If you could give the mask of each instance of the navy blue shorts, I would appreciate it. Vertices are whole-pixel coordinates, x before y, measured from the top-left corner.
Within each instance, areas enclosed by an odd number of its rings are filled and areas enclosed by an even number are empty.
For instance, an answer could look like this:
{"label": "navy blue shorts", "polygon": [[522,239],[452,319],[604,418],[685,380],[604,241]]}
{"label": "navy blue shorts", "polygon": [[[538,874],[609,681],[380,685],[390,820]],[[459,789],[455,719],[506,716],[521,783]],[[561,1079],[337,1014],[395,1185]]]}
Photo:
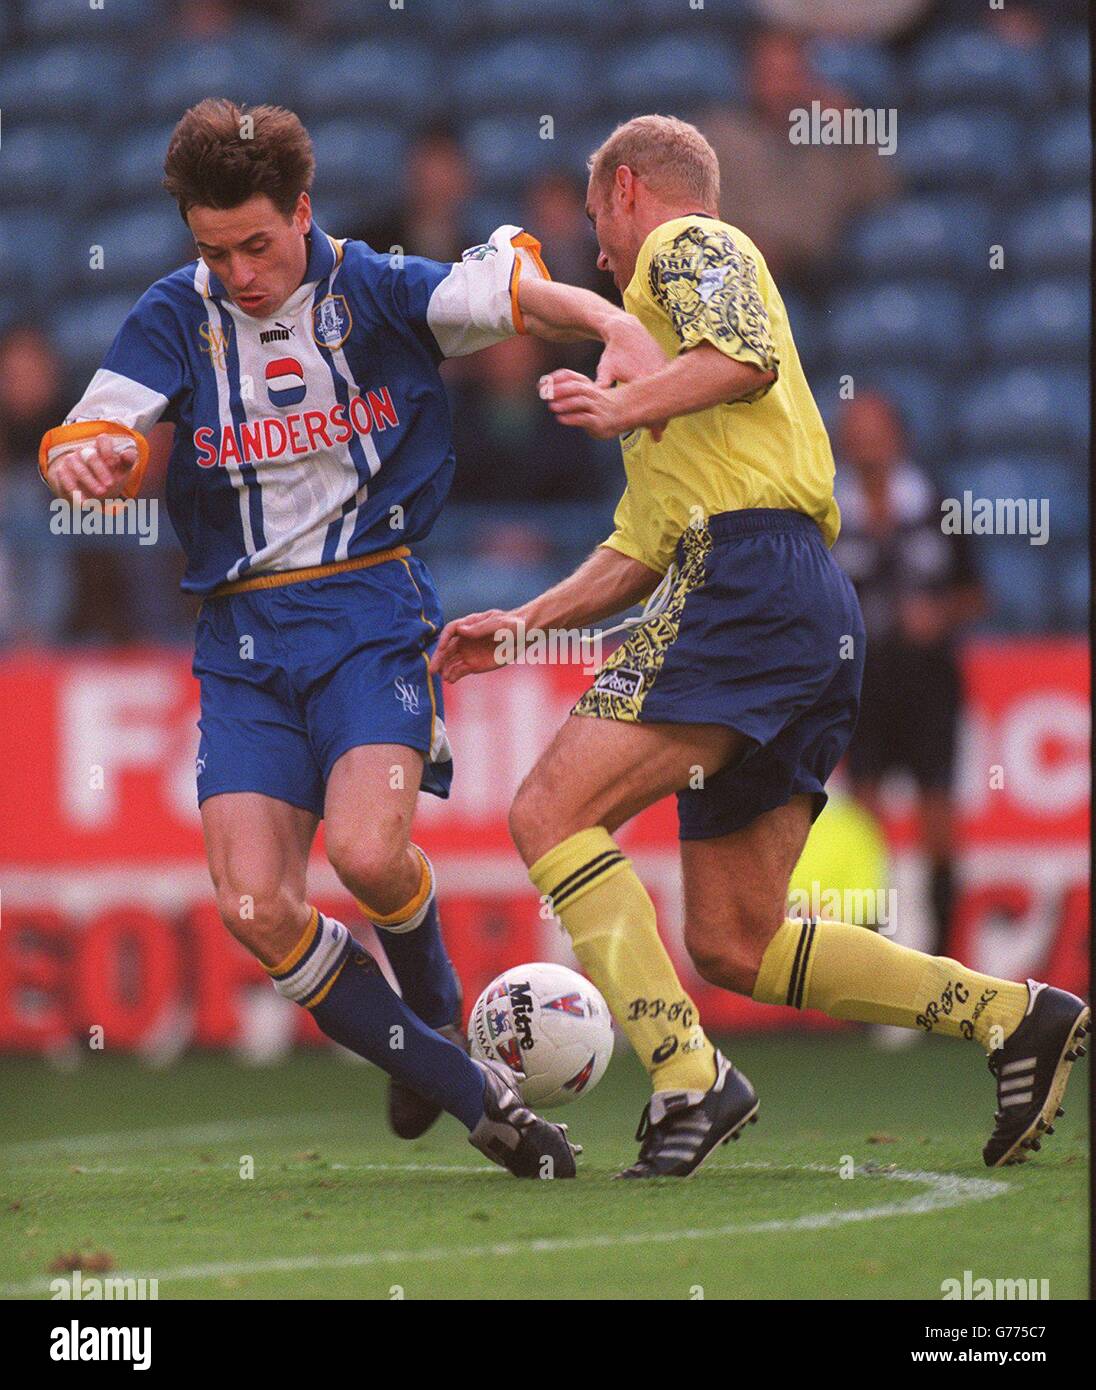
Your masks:
{"label": "navy blue shorts", "polygon": [[676,577],[666,607],[636,628],[610,656],[572,713],[631,722],[719,724],[739,730],[750,742],[741,759],[707,778],[704,787],[677,793],[681,839],[707,839],[734,832],[800,793],[812,794],[815,818],[826,803],[825,783],[847,747],[856,722],[865,651],[865,634],[858,601],[850,580],[833,559],[814,521],[800,513],[771,508],[722,513],[685,532],[678,545]]}
{"label": "navy blue shorts", "polygon": [[419,750],[426,758],[422,789],[446,798],[452,778],[452,759],[444,729],[441,680],[428,674],[428,662],[442,624],[440,604],[430,573],[414,556],[311,580],[207,599],[199,613],[193,670],[200,683],[201,709],[197,780],[198,802],[225,792],[259,792],[323,816],[326,781],[338,757],[357,745],[391,743]]}

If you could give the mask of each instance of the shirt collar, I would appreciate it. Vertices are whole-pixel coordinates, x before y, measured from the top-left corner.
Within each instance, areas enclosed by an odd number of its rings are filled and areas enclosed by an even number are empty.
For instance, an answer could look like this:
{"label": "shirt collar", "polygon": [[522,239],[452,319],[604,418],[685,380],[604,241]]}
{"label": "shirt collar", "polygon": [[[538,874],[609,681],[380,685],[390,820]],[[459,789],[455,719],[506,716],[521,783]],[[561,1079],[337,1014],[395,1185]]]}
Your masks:
{"label": "shirt collar", "polygon": [[[311,229],[307,236],[309,247],[305,275],[302,285],[293,294],[305,285],[314,284],[328,276],[336,264],[337,257],[336,248],[330,237],[313,222]],[[208,281],[209,293],[211,297],[224,299],[228,298],[226,289],[214,271],[210,267]]]}

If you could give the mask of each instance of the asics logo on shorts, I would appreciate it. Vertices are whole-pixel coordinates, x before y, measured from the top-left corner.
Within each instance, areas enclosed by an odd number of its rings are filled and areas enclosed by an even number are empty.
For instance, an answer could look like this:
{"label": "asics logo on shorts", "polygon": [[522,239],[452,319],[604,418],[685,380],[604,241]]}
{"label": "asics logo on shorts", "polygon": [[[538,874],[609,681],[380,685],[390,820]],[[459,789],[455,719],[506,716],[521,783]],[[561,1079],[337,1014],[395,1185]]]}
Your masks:
{"label": "asics logo on shorts", "polygon": [[643,677],[641,673],[629,668],[621,667],[601,672],[594,683],[594,688],[612,694],[617,694],[633,699],[642,687]]}

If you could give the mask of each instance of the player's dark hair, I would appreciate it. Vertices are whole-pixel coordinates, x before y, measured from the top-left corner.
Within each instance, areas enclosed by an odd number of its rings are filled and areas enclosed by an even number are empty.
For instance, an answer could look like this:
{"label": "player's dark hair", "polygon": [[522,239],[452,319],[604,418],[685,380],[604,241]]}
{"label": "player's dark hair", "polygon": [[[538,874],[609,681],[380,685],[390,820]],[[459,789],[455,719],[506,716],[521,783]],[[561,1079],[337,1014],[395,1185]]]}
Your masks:
{"label": "player's dark hair", "polygon": [[287,216],[293,212],[301,192],[311,189],[315,166],[311,139],[297,115],[285,108],[267,105],[246,108],[226,99],[209,98],[188,109],[174,128],[164,163],[164,186],[176,200],[184,221],[190,207],[234,208],[256,195],[264,194]]}

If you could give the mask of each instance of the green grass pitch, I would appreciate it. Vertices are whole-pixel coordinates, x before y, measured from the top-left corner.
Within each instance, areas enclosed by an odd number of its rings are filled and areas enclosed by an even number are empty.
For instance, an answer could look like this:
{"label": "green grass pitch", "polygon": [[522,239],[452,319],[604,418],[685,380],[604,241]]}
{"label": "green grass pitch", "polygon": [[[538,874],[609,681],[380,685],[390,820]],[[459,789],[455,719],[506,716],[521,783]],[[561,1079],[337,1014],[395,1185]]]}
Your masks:
{"label": "green grass pitch", "polygon": [[[6,1298],[48,1298],[53,1261],[75,1251],[110,1256],[114,1272],[158,1277],[160,1298],[441,1298],[510,1299],[938,1298],[949,1277],[1048,1279],[1052,1299],[1087,1296],[1087,1135],[1084,1063],[1071,1079],[1064,1118],[1041,1154],[1022,1167],[989,1172],[979,1158],[995,1104],[992,1080],[976,1048],[932,1038],[890,1054],[849,1033],[838,1037],[736,1039],[727,1052],[752,1077],[761,1097],[760,1121],[687,1182],[615,1183],[609,1175],[631,1160],[646,1081],[632,1056],[620,1055],[596,1092],[555,1115],[585,1147],[577,1182],[520,1182],[482,1160],[447,1116],[421,1141],[403,1144],[385,1128],[382,1075],[327,1054],[296,1055],[276,1068],[248,1069],[220,1056],[191,1056],[165,1072],[96,1053],[74,1072],[60,1072],[35,1059],[2,1062],[0,1294]],[[239,1176],[244,1155],[254,1159],[254,1178]]]}

